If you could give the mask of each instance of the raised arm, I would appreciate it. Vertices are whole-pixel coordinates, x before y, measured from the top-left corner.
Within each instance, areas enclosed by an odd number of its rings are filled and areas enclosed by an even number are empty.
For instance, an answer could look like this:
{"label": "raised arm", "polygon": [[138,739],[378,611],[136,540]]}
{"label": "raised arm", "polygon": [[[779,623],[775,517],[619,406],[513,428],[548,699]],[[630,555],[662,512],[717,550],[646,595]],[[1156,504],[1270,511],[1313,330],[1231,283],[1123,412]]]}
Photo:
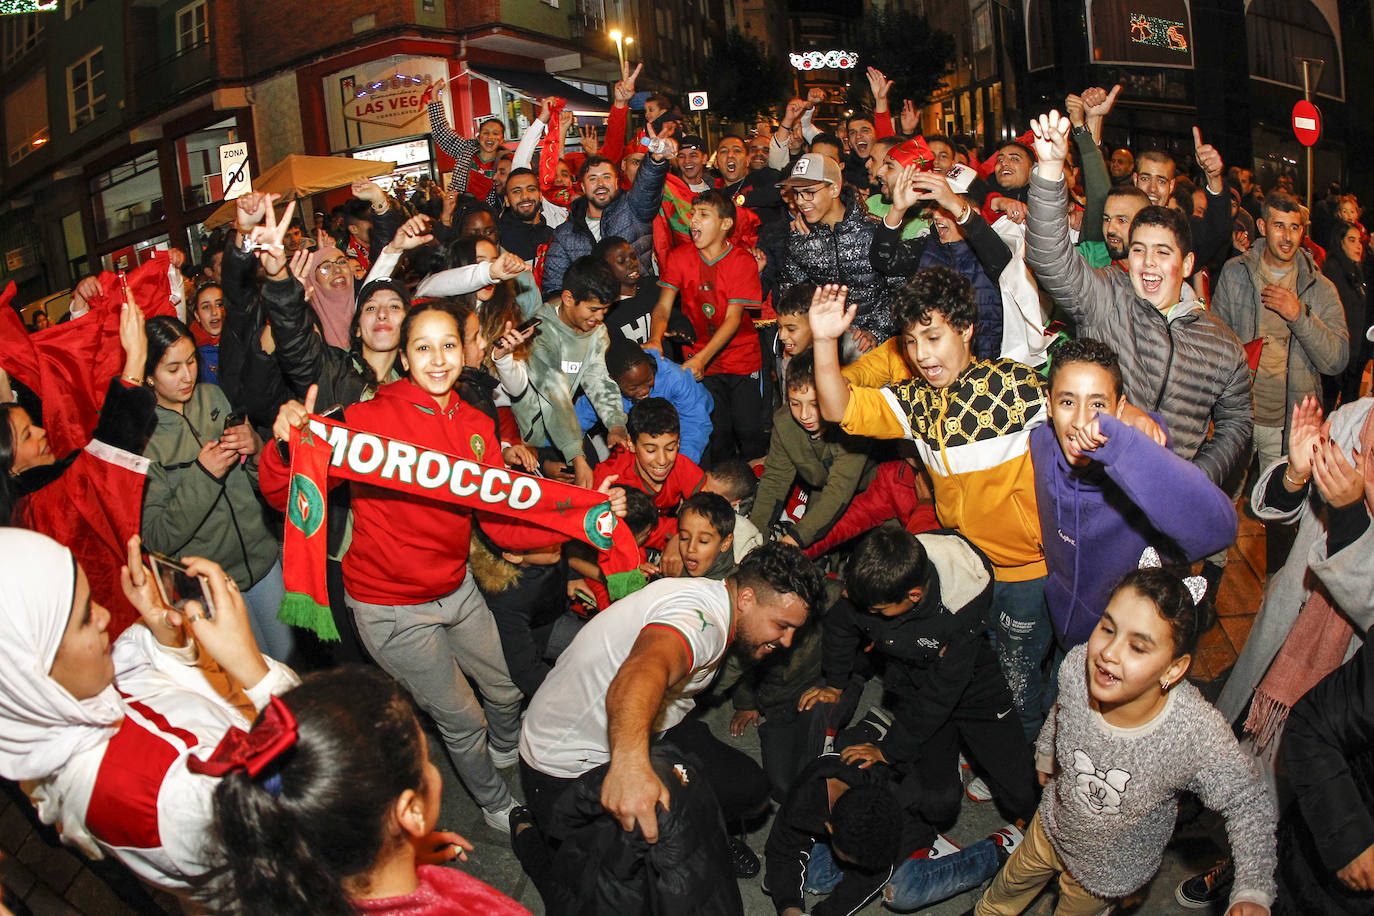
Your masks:
{"label": "raised arm", "polygon": [[1040,284],[1080,325],[1108,320],[1115,307],[1110,282],[1091,268],[1071,244],[1066,208],[1064,170],[1070,121],[1053,111],[1032,121],[1038,164],[1031,177],[1025,258]]}
{"label": "raised arm", "polygon": [[691,660],[682,637],[670,628],[650,625],[642,629],[631,651],[608,688],[606,697],[607,727],[611,759],[602,787],[601,803],[620,823],[625,831],[632,831],[637,823],[649,843],[658,839],[657,805],[669,806],[670,795],[650,764],[649,749],[652,726],[658,715],[669,686],[680,682],[689,673]]}
{"label": "raised arm", "polygon": [[857,305],[847,304],[847,287],[831,284],[817,288],[808,316],[813,338],[814,371],[818,403],[822,416],[828,421],[839,422],[844,418],[850,399],[850,388],[842,373],[837,342],[849,328],[857,312]]}
{"label": "raised arm", "polygon": [[1083,176],[1084,191],[1086,199],[1080,236],[1081,241],[1103,241],[1102,220],[1106,197],[1111,187],[1111,179],[1099,145],[1101,125],[1121,89],[1119,84],[1109,94],[1096,86],[1086,90],[1082,97],[1070,95],[1066,100],[1066,108],[1074,128],[1073,135]]}

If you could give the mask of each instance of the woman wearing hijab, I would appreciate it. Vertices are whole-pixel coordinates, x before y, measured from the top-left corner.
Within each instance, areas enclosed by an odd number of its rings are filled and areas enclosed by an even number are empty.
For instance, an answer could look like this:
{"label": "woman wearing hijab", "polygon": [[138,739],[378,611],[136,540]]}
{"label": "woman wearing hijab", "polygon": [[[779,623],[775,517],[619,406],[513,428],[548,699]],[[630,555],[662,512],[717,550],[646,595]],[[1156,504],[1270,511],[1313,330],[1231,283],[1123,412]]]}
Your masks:
{"label": "woman wearing hijab", "polygon": [[302,279],[307,299],[319,320],[324,339],[328,345],[346,350],[350,347],[350,330],[355,308],[355,292],[353,275],[344,251],[332,246],[318,248],[311,253]]}
{"label": "woman wearing hijab", "polygon": [[[204,559],[188,559],[187,568],[208,590],[214,614],[194,600],[176,611],[162,601],[151,571],[142,565],[136,536],[127,543],[129,565],[122,573],[124,593],[143,618],[110,644],[108,611],[92,599],[87,578],[69,550],[45,536],[21,529],[0,527],[0,694],[0,777],[23,782],[43,821],[58,826],[64,841],[96,859],[110,853],[145,880],[183,896],[196,897],[213,856],[206,847],[216,778],[193,772],[231,728],[247,729],[251,716],[298,682],[292,671],[258,652],[241,594],[218,566]],[[206,674],[226,684],[223,696]],[[202,650],[211,661],[197,659]]]}

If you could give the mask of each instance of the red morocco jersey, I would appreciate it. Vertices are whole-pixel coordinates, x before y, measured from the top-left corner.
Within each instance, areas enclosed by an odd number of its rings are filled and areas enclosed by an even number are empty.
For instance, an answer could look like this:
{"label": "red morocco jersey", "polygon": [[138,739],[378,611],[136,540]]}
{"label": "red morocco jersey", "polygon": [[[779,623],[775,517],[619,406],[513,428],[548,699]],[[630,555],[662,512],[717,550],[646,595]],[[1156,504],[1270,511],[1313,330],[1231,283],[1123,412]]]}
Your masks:
{"label": "red morocco jersey", "polygon": [[730,245],[716,261],[707,261],[699,250],[691,245],[679,245],[671,251],[659,281],[660,286],[673,289],[679,293],[684,314],[690,321],[696,333],[696,340],[684,348],[689,357],[703,349],[724,321],[730,304],[744,305],[739,326],[732,338],[705,369],[705,374],[751,375],[761,369],[761,352],[756,331],[748,309],[761,307],[763,297],[756,262],[748,252]]}

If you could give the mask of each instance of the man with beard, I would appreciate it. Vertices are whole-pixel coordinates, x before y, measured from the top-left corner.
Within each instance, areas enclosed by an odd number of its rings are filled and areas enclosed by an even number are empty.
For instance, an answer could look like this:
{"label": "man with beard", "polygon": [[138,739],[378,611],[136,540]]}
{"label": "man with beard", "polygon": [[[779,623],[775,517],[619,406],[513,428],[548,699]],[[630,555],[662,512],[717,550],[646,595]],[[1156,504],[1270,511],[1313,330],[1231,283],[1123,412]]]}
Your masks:
{"label": "man with beard", "polygon": [[[505,191],[506,206],[499,220],[499,236],[505,249],[515,253],[528,262],[533,262],[540,247],[548,244],[553,236],[554,227],[560,223],[551,223],[545,210],[544,201],[536,175],[529,168],[519,168],[511,171],[506,180]],[[566,210],[562,217],[566,220]]]}
{"label": "man with beard", "polygon": [[[880,220],[884,219],[890,211],[893,203],[893,184],[902,170],[901,165],[890,155],[892,150],[901,145],[902,137],[890,136],[874,141],[868,166],[869,187],[878,189],[865,202],[870,215]],[[905,215],[911,218],[902,220],[900,237],[903,241],[917,238],[929,229],[930,221],[919,214],[918,210],[912,210]]]}
{"label": "man with beard", "polygon": [[1301,247],[1308,223],[1304,208],[1289,195],[1275,191],[1266,196],[1258,228],[1262,236],[1246,253],[1227,262],[1216,285],[1211,309],[1242,341],[1265,340],[1251,390],[1254,419],[1253,445],[1261,470],[1274,465],[1287,453],[1287,428],[1295,407],[1307,397],[1321,398],[1321,374],[1334,374],[1345,368],[1349,352],[1349,337],[1344,312],[1335,288]]}
{"label": "man with beard", "polygon": [[1109,190],[1103,206],[1102,223],[1102,235],[1111,260],[1124,268],[1124,262],[1127,257],[1128,242],[1130,226],[1137,213],[1150,203],[1144,192],[1131,185],[1117,185]]}
{"label": "man with beard", "polygon": [[660,210],[664,184],[670,161],[676,157],[677,147],[673,138],[658,136],[651,124],[647,129],[649,140],[648,157],[640,166],[634,183],[628,191],[621,192],[614,162],[598,155],[585,157],[577,176],[583,194],[572,202],[567,220],[555,230],[545,258],[542,292],[546,301],[562,290],[563,275],[573,261],[590,253],[602,237],[619,236],[629,241],[639,259],[642,273],[652,274],[653,222]]}
{"label": "man with beard", "polygon": [[[628,832],[639,826],[649,844],[659,839],[657,806],[669,807],[669,793],[650,764],[649,751],[659,735],[685,752],[706,745],[707,753],[698,753],[704,777],[719,797],[727,821],[732,820],[730,808],[761,780],[763,804],[769,787],[759,766],[737,752],[732,755],[698,723],[684,718],[694,705],[692,697],[710,684],[723,658],[732,647],[754,661],[791,646],[794,635],[825,598],[821,573],[796,547],[773,542],[758,548],[745,557],[736,575],[722,580],[702,579],[662,579],[604,609],[580,631],[531,700],[520,739],[520,772],[528,807],[537,825],[547,827],[557,801],[581,775],[608,763],[601,794],[602,807]],[[712,765],[726,761],[735,765],[724,768]]]}

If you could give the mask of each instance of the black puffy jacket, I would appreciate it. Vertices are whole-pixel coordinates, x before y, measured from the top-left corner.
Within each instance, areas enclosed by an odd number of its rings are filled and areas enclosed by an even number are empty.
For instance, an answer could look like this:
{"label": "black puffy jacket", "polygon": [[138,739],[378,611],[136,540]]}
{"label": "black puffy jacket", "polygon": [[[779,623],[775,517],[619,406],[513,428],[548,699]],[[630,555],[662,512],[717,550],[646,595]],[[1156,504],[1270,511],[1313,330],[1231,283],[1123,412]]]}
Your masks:
{"label": "black puffy jacket", "polygon": [[789,234],[786,254],[778,280],[778,293],[783,294],[794,285],[807,282],[818,285],[839,283],[849,287],[848,300],[857,306],[854,326],[869,332],[882,342],[895,333],[888,305],[891,295],[903,285],[905,278],[883,276],[871,265],[870,254],[876,224],[870,220],[862,203],[855,201],[848,206],[841,221],[832,227],[824,224],[810,225],[807,234],[793,228]]}
{"label": "black puffy jacket", "polygon": [[557,901],[545,901],[549,916],[639,916],[742,916],[743,905],[727,845],[727,836],[715,795],[689,758],[664,743],[651,752],[652,765],[671,794],[670,808],[658,814],[659,840],[649,845],[638,830],[628,834],[600,803],[601,789],[608,765],[602,765],[580,777],[556,804],[549,834],[562,842],[554,860],[554,881],[568,892]]}

